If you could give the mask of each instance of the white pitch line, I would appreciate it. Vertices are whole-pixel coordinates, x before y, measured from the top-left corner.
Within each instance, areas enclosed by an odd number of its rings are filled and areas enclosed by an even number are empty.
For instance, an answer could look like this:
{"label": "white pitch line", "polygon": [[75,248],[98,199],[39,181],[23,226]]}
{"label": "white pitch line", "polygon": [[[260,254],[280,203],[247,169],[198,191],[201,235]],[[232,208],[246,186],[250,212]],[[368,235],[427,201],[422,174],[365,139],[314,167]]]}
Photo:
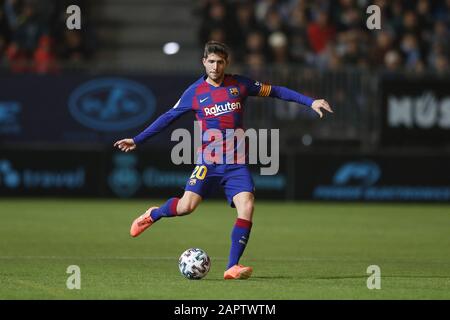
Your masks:
{"label": "white pitch line", "polygon": [[[0,260],[27,259],[43,259],[41,260],[50,259],[62,260],[69,259],[74,259],[97,260],[105,260],[109,259],[114,260],[176,260],[179,258],[172,256],[173,257],[165,256],[166,257],[158,256],[142,256],[138,257],[126,256],[32,256],[28,255],[26,256],[0,256]],[[334,259],[326,258],[322,259],[318,258],[247,258],[247,260],[254,261],[284,261],[288,262],[305,261],[320,261],[324,260],[328,261],[333,260],[337,260],[342,261],[342,259]],[[211,257],[212,259],[217,260],[228,260],[228,257]],[[354,261],[360,261],[359,259]]]}
{"label": "white pitch line", "polygon": [[[4,255],[6,256],[0,256],[0,260],[12,260],[17,259],[30,260],[34,259],[45,260],[68,260],[72,259],[85,260],[147,260],[152,261],[165,260],[169,261],[178,260],[178,257],[174,256],[99,256],[34,256],[30,255],[20,256]],[[312,262],[316,261],[331,262],[335,261],[338,262],[358,262],[362,263],[378,261],[381,263],[410,263],[410,258],[377,259],[373,258],[363,258],[359,259],[340,257],[333,257],[328,257],[318,258],[304,257],[284,258],[280,257],[268,258],[246,258],[246,260],[251,261],[274,262],[304,262],[308,261]],[[448,263],[448,261],[441,261],[427,260],[426,264],[437,264]],[[218,257],[212,256],[211,259],[222,261],[227,261],[229,257]]]}
{"label": "white pitch line", "polygon": [[[166,256],[142,256],[138,257],[126,256],[32,256],[28,255],[26,256],[0,256],[0,260],[9,260],[20,259],[29,260],[33,259],[50,260],[67,260],[71,259],[92,260],[158,260],[178,260],[178,258],[173,256],[172,257]],[[342,259],[334,259],[326,258],[322,259],[318,258],[247,258],[247,260],[252,261],[272,261],[291,262],[314,261],[342,261]],[[228,257],[211,257],[212,259],[217,260],[221,260],[225,261],[228,260]],[[354,261],[360,261],[359,259]]]}
{"label": "white pitch line", "polygon": [[105,260],[109,259],[116,260],[173,260],[178,258],[170,257],[146,257],[116,256],[0,256],[0,259],[8,260],[19,259],[40,259],[44,260],[49,259],[63,260],[70,259],[96,260]]}

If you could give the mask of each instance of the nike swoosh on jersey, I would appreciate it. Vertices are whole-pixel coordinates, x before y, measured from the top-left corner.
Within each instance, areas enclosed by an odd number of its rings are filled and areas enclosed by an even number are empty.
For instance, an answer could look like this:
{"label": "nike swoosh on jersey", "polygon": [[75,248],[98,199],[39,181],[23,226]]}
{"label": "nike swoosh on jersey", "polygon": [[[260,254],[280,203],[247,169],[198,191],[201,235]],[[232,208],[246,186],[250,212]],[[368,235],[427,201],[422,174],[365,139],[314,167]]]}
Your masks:
{"label": "nike swoosh on jersey", "polygon": [[224,114],[232,112],[232,110],[228,110],[230,111],[225,111],[218,113],[214,114],[214,116],[218,116]]}

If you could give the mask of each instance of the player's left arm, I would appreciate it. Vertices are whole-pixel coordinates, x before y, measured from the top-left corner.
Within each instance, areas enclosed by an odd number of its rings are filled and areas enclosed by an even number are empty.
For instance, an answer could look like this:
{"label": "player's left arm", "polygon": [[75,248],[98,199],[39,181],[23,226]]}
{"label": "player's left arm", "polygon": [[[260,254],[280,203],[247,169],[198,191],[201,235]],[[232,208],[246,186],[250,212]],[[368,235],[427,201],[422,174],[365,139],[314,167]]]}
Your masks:
{"label": "player's left arm", "polygon": [[284,100],[289,101],[295,102],[312,108],[322,119],[323,115],[322,109],[332,113],[333,112],[327,101],[323,99],[317,99],[317,100],[285,87],[279,86],[274,86],[256,81],[250,79],[242,76],[236,76],[239,81],[244,84],[248,91],[248,95],[253,96],[268,97],[268,96]]}
{"label": "player's left arm", "polygon": [[328,112],[333,113],[333,111],[327,101],[323,99],[314,99],[310,97],[304,95],[300,93],[285,87],[279,86],[272,86],[263,84],[263,86],[270,86],[265,92],[269,92],[268,96],[278,98],[287,101],[291,101],[311,107],[315,112],[319,114],[320,118],[324,117],[321,108]]}

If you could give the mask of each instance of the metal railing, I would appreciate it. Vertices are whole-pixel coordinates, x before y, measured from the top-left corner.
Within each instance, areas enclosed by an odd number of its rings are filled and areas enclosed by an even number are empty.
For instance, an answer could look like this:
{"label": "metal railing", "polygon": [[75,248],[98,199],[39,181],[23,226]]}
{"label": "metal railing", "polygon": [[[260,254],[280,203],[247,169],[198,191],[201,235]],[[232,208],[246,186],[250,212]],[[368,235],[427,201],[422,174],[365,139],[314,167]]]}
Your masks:
{"label": "metal railing", "polygon": [[[247,100],[245,111],[246,115],[244,124],[246,128],[280,129],[280,148],[286,151],[329,151],[346,150],[366,152],[378,151],[382,148],[386,151],[392,151],[380,145],[380,140],[382,125],[382,109],[381,72],[352,68],[331,71],[314,69],[291,65],[283,66],[266,66],[258,70],[235,65],[228,72],[243,75],[258,81],[287,87],[312,97],[326,99],[334,110],[333,114],[325,114],[324,119],[319,119],[318,115],[309,108],[293,103],[271,98],[251,98]],[[136,70],[112,66],[107,69],[99,67],[92,63],[75,66],[65,64],[61,70],[60,75],[75,73],[96,75],[117,74],[124,76],[136,74],[169,75],[176,77],[181,74],[199,77],[203,71],[201,65],[194,69],[174,70],[169,67],[166,71],[156,70]],[[402,73],[403,76],[414,77],[437,76],[432,72],[425,74],[414,74]],[[8,68],[0,66],[0,74],[12,74]],[[415,147],[408,151],[420,150]],[[450,74],[446,73],[444,77],[449,78]],[[394,151],[400,151],[396,147]]]}
{"label": "metal railing", "polygon": [[311,146],[318,147],[331,147],[338,142],[341,147],[345,145],[367,149],[373,147],[377,133],[373,130],[377,130],[379,95],[377,87],[378,78],[376,74],[354,69],[349,69],[338,71],[320,71],[297,67],[285,69],[281,68],[268,68],[256,75],[250,70],[242,70],[243,73],[248,75],[256,80],[287,87],[312,97],[327,100],[333,109],[334,114],[325,114],[321,120],[313,110],[294,103],[269,99],[251,99],[247,102],[246,115],[246,126],[258,128],[280,128],[281,145],[294,149],[307,148]]}

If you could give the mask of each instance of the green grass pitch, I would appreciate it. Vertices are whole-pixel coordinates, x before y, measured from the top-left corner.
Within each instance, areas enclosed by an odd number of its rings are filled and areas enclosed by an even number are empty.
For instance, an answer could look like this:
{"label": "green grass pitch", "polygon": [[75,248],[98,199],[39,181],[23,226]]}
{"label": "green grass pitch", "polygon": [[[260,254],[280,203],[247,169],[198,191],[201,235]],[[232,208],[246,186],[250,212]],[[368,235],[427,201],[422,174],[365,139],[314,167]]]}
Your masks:
{"label": "green grass pitch", "polygon": [[[1,199],[0,204],[0,299],[274,299],[450,299],[450,205],[363,204],[256,202],[253,230],[241,263],[255,267],[252,278],[245,281],[223,281],[222,276],[228,258],[230,231],[235,220],[235,211],[227,206],[225,201],[206,201],[190,216],[161,220],[137,238],[130,238],[129,233],[130,222],[150,205],[161,204],[161,200],[140,201],[122,200],[75,200]],[[182,278],[177,265],[179,255],[189,247],[201,247],[211,256],[212,264],[209,274],[201,281],[192,281]],[[69,290],[66,286],[68,265],[78,265],[81,270],[81,290]],[[369,290],[366,285],[368,265],[378,265],[381,270],[381,289]]]}

